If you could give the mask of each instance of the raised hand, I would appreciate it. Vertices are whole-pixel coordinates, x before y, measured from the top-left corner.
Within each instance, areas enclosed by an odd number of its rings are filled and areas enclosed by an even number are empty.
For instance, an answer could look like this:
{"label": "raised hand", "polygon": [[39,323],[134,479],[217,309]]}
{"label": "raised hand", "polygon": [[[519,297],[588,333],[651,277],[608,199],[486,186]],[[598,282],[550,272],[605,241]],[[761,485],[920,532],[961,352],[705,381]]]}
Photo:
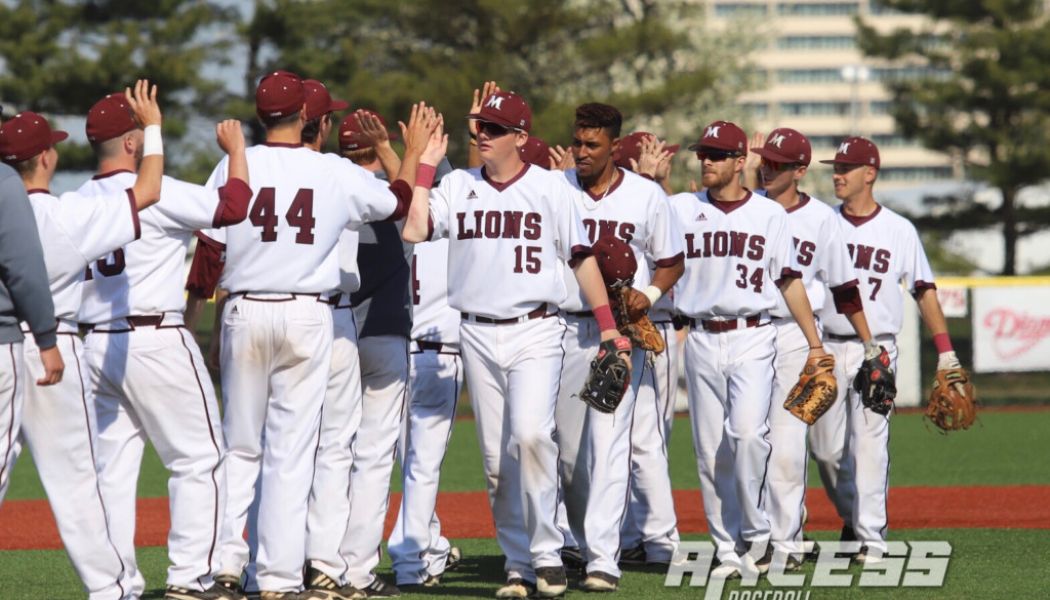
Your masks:
{"label": "raised hand", "polygon": [[749,150],[745,159],[744,167],[745,171],[750,170],[757,171],[761,164],[761,157],[753,150],[764,147],[765,141],[765,133],[755,131],[752,135],[749,144]]}
{"label": "raised hand", "polygon": [[134,88],[125,88],[125,96],[134,117],[140,126],[144,128],[149,125],[162,125],[162,116],[157,99],[157,85],[151,85],[144,78],[136,81]]}
{"label": "raised hand", "polygon": [[370,111],[360,109],[355,112],[360,128],[360,137],[365,138],[370,146],[377,146],[389,142],[389,133],[379,117]]}
{"label": "raised hand", "polygon": [[654,136],[646,136],[642,141],[639,148],[640,152],[638,161],[632,158],[630,162],[633,170],[637,173],[647,175],[656,179],[656,172],[660,161],[664,153],[665,142],[659,140]]}
{"label": "raised hand", "polygon": [[443,121],[443,116],[439,112],[437,115],[438,124],[431,134],[420,160],[421,164],[435,166],[439,164],[446,154],[448,142],[448,134],[444,132]]}
{"label": "raised hand", "polygon": [[406,147],[406,153],[422,153],[428,144],[431,135],[438,125],[439,120],[436,111],[422,102],[413,105],[408,124],[399,121]]}
{"label": "raised hand", "polygon": [[[476,114],[481,110],[484,99],[492,94],[500,91],[500,88],[495,81],[485,81],[481,89],[474,89],[473,94],[473,99],[470,112],[467,114]],[[476,120],[470,119],[468,122],[468,127],[471,134],[476,136],[478,132]]]}
{"label": "raised hand", "polygon": [[549,152],[551,160],[552,170],[567,170],[575,167],[575,162],[573,154],[568,150],[558,145],[550,148]]}
{"label": "raised hand", "polygon": [[246,144],[242,128],[241,122],[235,119],[227,119],[220,122],[216,125],[216,139],[219,146],[224,152],[231,155],[245,150]]}

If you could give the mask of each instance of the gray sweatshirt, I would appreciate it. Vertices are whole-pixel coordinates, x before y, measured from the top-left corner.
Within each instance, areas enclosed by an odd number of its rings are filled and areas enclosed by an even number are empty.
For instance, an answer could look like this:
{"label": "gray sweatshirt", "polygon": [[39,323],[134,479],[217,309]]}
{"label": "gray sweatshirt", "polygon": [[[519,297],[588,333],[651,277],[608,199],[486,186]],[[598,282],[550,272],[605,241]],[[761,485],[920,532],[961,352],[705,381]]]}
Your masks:
{"label": "gray sweatshirt", "polygon": [[38,348],[45,349],[55,346],[57,324],[41,245],[32,209],[20,177],[10,166],[0,163],[0,344],[8,344],[24,340],[19,323],[25,321],[34,335]]}

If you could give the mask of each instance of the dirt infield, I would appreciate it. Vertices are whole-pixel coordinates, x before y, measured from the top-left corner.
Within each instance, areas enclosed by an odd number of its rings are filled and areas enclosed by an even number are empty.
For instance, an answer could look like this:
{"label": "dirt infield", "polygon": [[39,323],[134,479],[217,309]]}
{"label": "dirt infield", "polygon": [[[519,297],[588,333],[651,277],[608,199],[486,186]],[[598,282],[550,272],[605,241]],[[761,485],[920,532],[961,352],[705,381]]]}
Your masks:
{"label": "dirt infield", "polygon": [[[1022,485],[1018,486],[909,487],[891,488],[889,501],[890,527],[896,529],[944,528],[1009,528],[1050,529],[1050,485]],[[6,501],[0,510],[0,550],[57,549],[62,547],[49,506],[45,500]],[[486,494],[482,492],[441,493],[438,504],[444,534],[452,538],[493,538],[495,533]],[[136,544],[140,546],[165,545],[169,520],[167,498],[148,498],[138,500]],[[706,528],[699,491],[679,490],[674,493],[681,533],[703,533]],[[808,493],[809,530],[839,530],[841,523],[822,489],[814,488]],[[389,533],[401,495],[394,494],[386,525]]]}

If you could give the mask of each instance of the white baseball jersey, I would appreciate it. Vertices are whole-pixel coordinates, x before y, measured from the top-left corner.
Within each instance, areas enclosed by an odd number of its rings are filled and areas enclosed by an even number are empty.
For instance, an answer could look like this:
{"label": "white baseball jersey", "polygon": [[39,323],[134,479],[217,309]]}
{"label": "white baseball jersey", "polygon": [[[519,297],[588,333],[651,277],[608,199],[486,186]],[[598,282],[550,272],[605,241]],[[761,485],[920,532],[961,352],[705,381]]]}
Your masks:
{"label": "white baseball jersey", "polygon": [[[839,225],[835,210],[819,200],[802,193],[798,204],[788,209],[788,225],[792,238],[797,268],[801,274],[813,312],[823,317],[825,311],[837,312],[831,299],[825,308],[829,290],[841,289],[857,284],[857,279]],[[782,296],[778,296],[778,307],[771,313],[776,317],[791,317],[790,312]]]}
{"label": "white baseball jersey", "polygon": [[138,211],[131,193],[122,192],[111,196],[84,197],[74,192],[65,193],[58,199],[45,190],[31,190],[28,195],[42,242],[46,266],[57,319],[76,320],[80,306],[86,265],[111,251],[135,240],[140,232]]}
{"label": "white baseball jersey", "polygon": [[[917,231],[911,222],[880,204],[871,215],[861,218],[852,217],[843,213],[841,204],[836,210],[839,215],[839,224],[851,256],[863,303],[865,313],[872,335],[896,335],[901,330],[903,314],[903,298],[901,282],[912,295],[926,288],[935,288],[934,277]],[[823,315],[825,331],[839,335],[854,335],[853,328],[844,316],[826,308]]]}
{"label": "white baseball jersey", "polygon": [[685,248],[685,272],[675,287],[675,305],[678,312],[693,318],[742,317],[773,310],[780,300],[781,294],[775,282],[786,276],[800,277],[792,249],[786,211],[777,203],[763,196],[749,192],[743,201],[729,203],[712,201],[705,192],[677,194],[669,198],[684,236]]}
{"label": "white baseball jersey", "polygon": [[413,340],[423,340],[458,345],[459,339],[460,313],[448,306],[448,255],[449,243],[447,239],[430,242],[415,244],[412,262],[412,279],[413,323],[411,335]]}
{"label": "white baseball jersey", "polygon": [[[145,315],[183,311],[186,306],[182,283],[185,278],[185,261],[189,243],[195,231],[216,225],[221,209],[218,192],[164,176],[158,203],[139,213],[142,233],[140,238],[92,264],[85,283],[79,321],[86,323],[100,323],[132,315]],[[114,195],[134,186],[137,174],[123,170],[93,177],[79,188],[78,193],[85,196]]]}
{"label": "white baseball jersey", "polygon": [[[264,292],[319,293],[340,288],[340,257],[335,245],[345,227],[389,218],[402,209],[401,203],[386,182],[376,179],[370,172],[335,154],[321,154],[307,147],[277,144],[251,146],[246,150],[251,185],[254,192],[247,220],[225,229],[224,237],[208,231],[208,236],[226,244],[226,261],[220,285],[231,292]],[[206,186],[216,187],[226,180],[227,158],[217,165]],[[402,183],[406,189],[406,208],[412,192]]]}
{"label": "white baseball jersey", "polygon": [[[608,191],[597,197],[580,187],[575,168],[563,172],[566,182],[573,188],[576,207],[591,245],[601,237],[611,234],[629,244],[634,253],[638,266],[633,285],[637,290],[645,289],[651,282],[650,263],[656,267],[671,266],[683,259],[682,237],[677,225],[671,217],[666,195],[658,184],[627,170],[619,169],[622,176],[615,180]],[[590,310],[572,271],[563,269],[568,295],[560,307],[567,312],[578,312]]]}
{"label": "white baseball jersey", "polygon": [[439,186],[431,191],[430,214],[432,230],[430,239],[449,238],[448,271],[449,305],[460,311],[497,319],[518,317],[527,314],[544,302],[557,307],[565,300],[567,293],[559,263],[589,254],[589,246],[575,207],[575,190],[566,183],[563,174],[525,165],[519,174],[505,183],[497,183],[488,179],[482,168],[454,171],[443,178]]}

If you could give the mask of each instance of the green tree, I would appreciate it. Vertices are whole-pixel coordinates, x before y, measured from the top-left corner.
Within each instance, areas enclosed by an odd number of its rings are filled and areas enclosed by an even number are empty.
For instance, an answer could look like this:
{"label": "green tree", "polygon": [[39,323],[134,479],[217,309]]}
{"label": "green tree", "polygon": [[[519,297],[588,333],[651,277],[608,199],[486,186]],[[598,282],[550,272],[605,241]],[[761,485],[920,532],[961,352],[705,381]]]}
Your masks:
{"label": "green tree", "polygon": [[452,161],[462,165],[466,154],[466,130],[462,120],[469,107],[472,90],[488,79],[525,95],[534,111],[533,133],[552,143],[568,143],[574,106],[592,100],[614,103],[624,112],[631,127],[668,114],[687,115],[695,121],[700,112],[718,102],[727,102],[750,81],[741,65],[748,44],[737,45],[734,55],[714,44],[723,37],[699,31],[703,7],[684,0],[536,0],[522,4],[486,0],[421,0],[406,2],[318,0],[307,5],[291,0],[267,0],[256,3],[254,13],[242,32],[250,51],[244,103],[237,114],[250,119],[253,109],[249,98],[259,75],[274,68],[286,68],[323,81],[339,96],[358,106],[374,108],[389,119],[404,118],[413,102],[424,99],[444,113],[452,139]]}
{"label": "green tree", "polygon": [[[0,99],[18,109],[29,109],[53,115],[85,115],[92,104],[106,94],[124,89],[138,78],[146,77],[160,86],[166,138],[173,142],[185,135],[191,116],[216,119],[226,93],[221,82],[205,77],[205,67],[226,64],[227,42],[219,36],[222,25],[237,16],[235,11],[216,2],[197,0],[159,0],[151,3],[128,0],[96,0],[89,2],[21,1],[0,3]],[[93,168],[93,158],[87,146],[63,145],[63,168]]]}
{"label": "green tree", "polygon": [[1002,225],[1005,255],[1003,274],[1011,275],[1016,273],[1016,248],[1018,239],[1047,227],[1046,212],[1016,206],[1018,190],[1043,182],[1050,170],[1050,82],[1050,25],[1044,0],[880,0],[883,5],[902,12],[929,16],[932,24],[924,31],[899,29],[883,34],[858,19],[858,43],[866,55],[895,60],[918,60],[934,69],[930,77],[888,84],[894,99],[892,113],[903,135],[918,139],[930,149],[950,152],[964,161],[970,178],[989,183],[1001,192],[1003,202],[993,213],[976,206],[939,223],[957,228],[975,228],[997,223]]}

